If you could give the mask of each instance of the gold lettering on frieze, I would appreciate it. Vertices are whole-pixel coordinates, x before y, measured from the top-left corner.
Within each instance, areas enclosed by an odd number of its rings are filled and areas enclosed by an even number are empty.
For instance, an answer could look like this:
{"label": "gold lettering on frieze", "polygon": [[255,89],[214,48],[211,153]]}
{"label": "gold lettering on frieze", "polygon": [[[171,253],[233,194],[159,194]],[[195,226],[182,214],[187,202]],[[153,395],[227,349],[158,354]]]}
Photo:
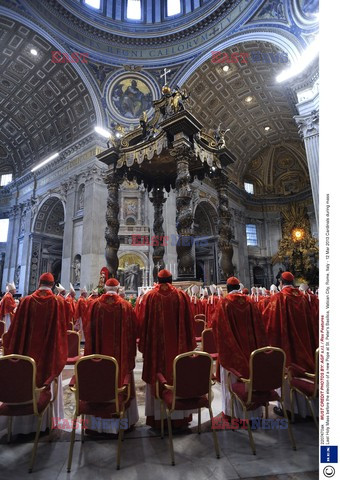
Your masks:
{"label": "gold lettering on frieze", "polygon": [[[77,41],[77,43],[94,48],[99,51],[114,55],[120,57],[132,59],[153,59],[171,57],[175,55],[183,54],[197,48],[201,47],[216,36],[227,30],[241,13],[249,7],[249,0],[242,0],[238,6],[234,8],[230,13],[217,24],[208,29],[204,33],[200,33],[188,40],[179,42],[164,48],[140,48],[135,46],[131,46],[126,45],[122,48],[110,42],[103,41],[98,38],[94,39],[85,35],[74,29],[64,21],[58,19],[57,23],[59,30],[65,33]],[[226,33],[225,38],[228,38]]]}

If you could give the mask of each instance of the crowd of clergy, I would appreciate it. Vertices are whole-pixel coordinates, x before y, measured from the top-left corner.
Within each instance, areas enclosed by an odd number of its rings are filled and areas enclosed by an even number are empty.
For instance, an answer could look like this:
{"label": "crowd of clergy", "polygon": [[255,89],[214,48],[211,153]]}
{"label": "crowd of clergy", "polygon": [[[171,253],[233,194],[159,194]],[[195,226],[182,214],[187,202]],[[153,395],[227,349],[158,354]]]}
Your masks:
{"label": "crowd of clergy", "polygon": [[[170,385],[173,379],[173,361],[177,355],[198,349],[195,332],[195,316],[199,315],[205,322],[205,327],[212,330],[218,355],[216,376],[222,387],[222,402],[221,409],[226,416],[231,415],[225,379],[225,372],[236,372],[244,378],[249,377],[249,359],[252,352],[260,347],[273,346],[282,348],[286,355],[286,366],[297,364],[310,373],[315,370],[315,351],[318,347],[319,319],[319,306],[318,295],[312,292],[306,284],[295,285],[292,273],[283,271],[278,288],[274,285],[269,289],[252,287],[249,292],[236,277],[228,278],[223,288],[212,286],[203,289],[194,284],[186,291],[173,285],[171,272],[162,269],[158,274],[158,282],[151,288],[142,288],[134,306],[125,299],[118,280],[114,278],[105,278],[104,293],[100,294],[94,289],[89,296],[85,288],[81,289],[79,299],[72,285],[68,294],[61,285],[55,286],[55,279],[51,273],[41,274],[38,288],[34,293],[17,300],[13,297],[16,292],[14,284],[8,284],[0,305],[0,320],[4,323],[3,355],[18,354],[34,358],[37,371],[36,385],[41,388],[52,378],[60,377],[67,361],[68,353],[67,330],[79,331],[84,343],[84,355],[99,354],[115,357],[119,366],[119,386],[123,385],[124,377],[134,371],[137,347],[143,356],[142,380],[146,383],[146,396],[145,403],[147,424],[155,428],[159,427],[159,406],[155,397],[155,387],[158,373],[162,374]],[[130,428],[139,420],[135,394],[132,388],[132,401],[127,413]],[[176,426],[186,424],[191,421],[191,412],[185,411],[175,413],[172,418]],[[63,415],[62,406],[59,404],[59,415]]]}

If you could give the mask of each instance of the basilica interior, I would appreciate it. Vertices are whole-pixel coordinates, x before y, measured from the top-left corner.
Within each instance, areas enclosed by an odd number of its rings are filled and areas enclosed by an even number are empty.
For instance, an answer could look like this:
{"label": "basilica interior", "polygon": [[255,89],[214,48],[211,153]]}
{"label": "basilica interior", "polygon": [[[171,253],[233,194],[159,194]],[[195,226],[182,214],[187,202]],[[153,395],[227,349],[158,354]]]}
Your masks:
{"label": "basilica interior", "polygon": [[[174,280],[193,280],[201,286],[222,285],[230,273],[238,277],[246,288],[276,285],[279,270],[290,270],[315,291],[318,287],[319,117],[319,75],[317,54],[304,66],[306,51],[312,51],[318,36],[318,1],[310,0],[0,0],[0,289],[4,294],[7,282],[14,282],[19,297],[35,292],[41,272],[52,272],[56,281],[68,289],[70,282],[79,296],[80,288],[96,289],[102,267],[108,265],[130,296],[136,296],[140,287],[152,286],[158,266],[172,271]],[[254,458],[242,455],[242,432],[218,432],[223,454],[221,460],[214,460],[209,433],[203,432],[199,441],[192,435],[176,437],[179,463],[168,467],[166,447],[142,425],[124,441],[124,464],[120,472],[110,471],[110,441],[88,441],[92,448],[78,455],[73,472],[66,474],[63,444],[70,439],[64,431],[50,449],[44,444],[38,457],[37,470],[30,478],[152,478],[224,478],[304,479],[317,478],[318,439],[313,423],[296,424],[297,452],[291,452],[285,431],[260,432],[258,441],[264,449]],[[177,140],[201,160],[204,175],[188,169],[186,208],[192,216],[188,232],[192,236],[190,276],[179,261],[178,240],[185,230],[179,219],[179,178],[167,178],[172,146]],[[29,449],[20,439],[11,447],[0,445],[5,454],[0,464],[8,479],[26,476],[23,465]],[[221,266],[221,195],[215,185],[222,180],[225,193],[229,268]],[[112,167],[125,169],[116,192],[115,237],[110,238],[112,198]],[[181,92],[180,104],[172,112],[182,116],[176,127],[160,103]],[[150,240],[154,235],[168,239],[161,254]],[[212,158],[226,159],[219,179]],[[123,152],[125,165],[117,163],[115,150]],[[110,241],[115,245],[112,259],[108,250]]]}

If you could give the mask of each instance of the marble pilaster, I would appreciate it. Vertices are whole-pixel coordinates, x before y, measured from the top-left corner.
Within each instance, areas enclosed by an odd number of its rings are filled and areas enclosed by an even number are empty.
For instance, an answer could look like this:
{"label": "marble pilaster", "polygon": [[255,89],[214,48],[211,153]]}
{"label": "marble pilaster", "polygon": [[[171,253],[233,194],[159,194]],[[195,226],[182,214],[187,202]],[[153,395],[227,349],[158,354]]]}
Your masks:
{"label": "marble pilaster", "polygon": [[318,224],[319,194],[319,110],[314,110],[309,114],[296,116],[294,117],[299,129],[299,132],[304,141],[309,172],[314,206],[317,225]]}

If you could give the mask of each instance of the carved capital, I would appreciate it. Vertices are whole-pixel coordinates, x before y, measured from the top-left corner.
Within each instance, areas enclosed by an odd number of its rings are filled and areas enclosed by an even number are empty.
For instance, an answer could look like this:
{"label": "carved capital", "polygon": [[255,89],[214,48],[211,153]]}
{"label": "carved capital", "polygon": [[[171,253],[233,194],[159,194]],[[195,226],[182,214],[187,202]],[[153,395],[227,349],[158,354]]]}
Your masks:
{"label": "carved capital", "polygon": [[298,130],[300,135],[303,139],[319,134],[319,110],[313,110],[310,115],[304,116],[295,116],[294,118],[298,126]]}

